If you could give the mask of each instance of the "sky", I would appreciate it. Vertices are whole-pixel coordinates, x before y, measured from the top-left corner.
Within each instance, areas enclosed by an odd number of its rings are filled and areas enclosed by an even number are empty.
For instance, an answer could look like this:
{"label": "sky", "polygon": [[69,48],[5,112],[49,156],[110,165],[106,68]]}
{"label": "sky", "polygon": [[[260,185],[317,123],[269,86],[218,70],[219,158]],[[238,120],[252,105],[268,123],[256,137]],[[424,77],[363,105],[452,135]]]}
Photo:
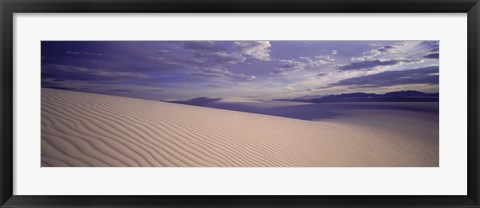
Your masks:
{"label": "sky", "polygon": [[341,94],[354,92],[381,93],[404,90],[414,90],[431,93],[439,91],[439,41],[434,41],[41,41],[41,71],[42,87],[54,88],[156,100],[175,99],[188,99],[198,97],[242,97],[267,99],[292,98],[315,95]]}

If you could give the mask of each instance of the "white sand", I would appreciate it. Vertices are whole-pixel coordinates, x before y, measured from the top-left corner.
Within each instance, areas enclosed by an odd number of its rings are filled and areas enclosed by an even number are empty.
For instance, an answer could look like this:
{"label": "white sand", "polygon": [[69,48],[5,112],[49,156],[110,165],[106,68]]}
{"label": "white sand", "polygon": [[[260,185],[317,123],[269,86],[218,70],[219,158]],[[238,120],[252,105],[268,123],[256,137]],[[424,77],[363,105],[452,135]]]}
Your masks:
{"label": "white sand", "polygon": [[[219,109],[104,95],[42,88],[42,166],[78,166],[149,166],[172,167],[263,167],[278,166],[282,167],[333,166],[337,167],[380,166],[438,166],[438,118],[436,114],[422,111],[399,109],[351,108],[339,109],[336,116],[308,120]],[[425,107],[420,104],[397,104]]]}

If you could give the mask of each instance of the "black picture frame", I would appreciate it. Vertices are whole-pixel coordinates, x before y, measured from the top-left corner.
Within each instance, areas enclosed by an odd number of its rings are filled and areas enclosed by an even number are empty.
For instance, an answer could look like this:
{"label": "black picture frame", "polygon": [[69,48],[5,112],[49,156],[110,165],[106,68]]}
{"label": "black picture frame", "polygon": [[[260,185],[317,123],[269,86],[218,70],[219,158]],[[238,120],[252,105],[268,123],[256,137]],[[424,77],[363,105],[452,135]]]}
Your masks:
{"label": "black picture frame", "polygon": [[[338,0],[222,0],[88,0],[81,1],[53,0],[0,0],[1,14],[1,83],[0,88],[2,125],[0,131],[1,136],[0,149],[0,201],[1,207],[163,207],[333,207],[369,207],[373,206],[390,207],[479,207],[479,130],[478,126],[479,108],[479,54],[479,22],[480,5],[478,0]],[[90,196],[86,195],[78,196],[35,196],[13,195],[13,126],[13,110],[15,106],[13,102],[13,27],[13,13],[116,13],[118,12],[135,13],[188,13],[192,12],[233,13],[255,13],[259,12],[272,13],[392,13],[468,13],[468,179],[468,194],[464,196],[393,196],[389,195],[381,196],[330,196],[326,195],[318,196]]]}

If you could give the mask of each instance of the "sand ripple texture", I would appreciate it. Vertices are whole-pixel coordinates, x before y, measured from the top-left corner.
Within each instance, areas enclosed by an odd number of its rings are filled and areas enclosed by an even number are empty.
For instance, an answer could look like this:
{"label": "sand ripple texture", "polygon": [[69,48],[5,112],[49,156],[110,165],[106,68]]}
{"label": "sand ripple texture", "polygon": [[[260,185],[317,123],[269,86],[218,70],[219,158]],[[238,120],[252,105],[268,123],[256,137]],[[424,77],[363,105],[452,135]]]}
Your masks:
{"label": "sand ripple texture", "polygon": [[[438,166],[438,124],[427,115],[420,112],[414,112],[401,117],[404,113],[386,113],[387,118],[377,118],[395,122],[401,122],[404,130],[387,126],[364,125],[354,122],[343,122],[339,120],[311,121],[204,107],[105,95],[43,88],[42,92],[41,121],[41,167],[213,167],[344,167],[413,166]],[[413,119],[416,115],[414,122],[408,127],[408,121]],[[417,122],[424,122],[423,126],[419,126]],[[388,118],[390,114],[396,119]]]}

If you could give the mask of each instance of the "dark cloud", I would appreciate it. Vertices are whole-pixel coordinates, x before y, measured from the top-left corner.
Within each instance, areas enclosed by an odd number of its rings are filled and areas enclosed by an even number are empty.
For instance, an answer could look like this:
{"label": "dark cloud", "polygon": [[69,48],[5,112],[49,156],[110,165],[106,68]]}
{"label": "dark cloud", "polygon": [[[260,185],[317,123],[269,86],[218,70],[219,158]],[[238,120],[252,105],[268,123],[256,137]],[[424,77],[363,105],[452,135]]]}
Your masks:
{"label": "dark cloud", "polygon": [[424,58],[433,59],[439,59],[439,53],[431,53],[433,54],[429,54],[425,56],[424,57]]}
{"label": "dark cloud", "polygon": [[280,68],[285,69],[289,69],[294,68],[295,65],[292,63],[287,63],[283,64],[277,67]]}
{"label": "dark cloud", "polygon": [[380,46],[379,46],[373,49],[363,52],[363,55],[370,55],[387,54],[400,54],[403,52],[397,47],[402,45],[398,43],[396,43],[388,45]]}
{"label": "dark cloud", "polygon": [[425,48],[430,49],[431,52],[438,52],[439,50],[439,41],[422,41],[420,44],[421,47]]}
{"label": "dark cloud", "polygon": [[352,86],[363,87],[378,87],[399,85],[408,84],[439,84],[439,70],[438,66],[429,67],[421,68],[399,71],[388,71],[376,74],[357,77],[342,80],[338,82],[330,85],[333,86]]}
{"label": "dark cloud", "polygon": [[320,73],[316,75],[319,77],[323,77],[328,75],[328,73]]}
{"label": "dark cloud", "polygon": [[385,46],[384,46],[377,49],[378,51],[382,52],[386,52],[390,49],[394,49],[396,47],[389,45]]}
{"label": "dark cloud", "polygon": [[403,62],[403,60],[365,60],[363,61],[355,61],[345,65],[338,66],[338,69],[343,70],[353,70],[368,69],[373,68],[379,66],[386,66],[395,65],[399,63]]}

